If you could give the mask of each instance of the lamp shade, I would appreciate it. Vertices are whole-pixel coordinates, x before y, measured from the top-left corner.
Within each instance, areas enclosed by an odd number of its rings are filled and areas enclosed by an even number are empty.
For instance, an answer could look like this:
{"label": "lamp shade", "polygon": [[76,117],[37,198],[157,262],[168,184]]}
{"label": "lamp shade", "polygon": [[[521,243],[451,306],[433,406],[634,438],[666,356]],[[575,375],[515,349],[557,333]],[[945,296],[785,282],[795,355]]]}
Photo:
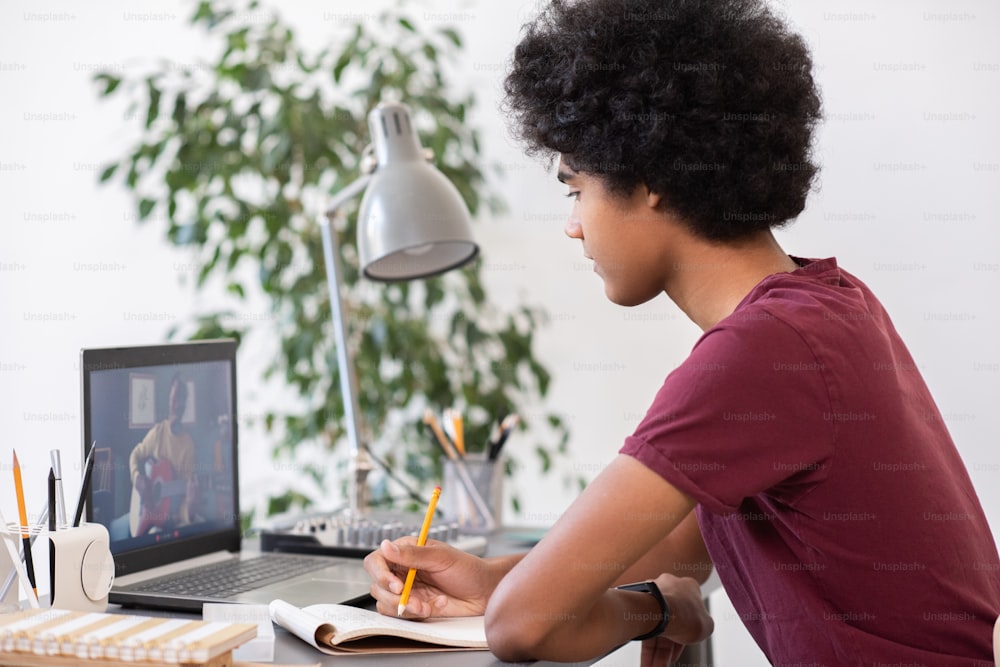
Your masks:
{"label": "lamp shade", "polygon": [[429,277],[463,265],[477,256],[478,248],[472,237],[469,212],[455,186],[426,160],[406,106],[395,103],[382,103],[370,112],[368,122],[378,166],[366,188],[359,211],[357,244],[362,271],[370,280],[395,281]]}

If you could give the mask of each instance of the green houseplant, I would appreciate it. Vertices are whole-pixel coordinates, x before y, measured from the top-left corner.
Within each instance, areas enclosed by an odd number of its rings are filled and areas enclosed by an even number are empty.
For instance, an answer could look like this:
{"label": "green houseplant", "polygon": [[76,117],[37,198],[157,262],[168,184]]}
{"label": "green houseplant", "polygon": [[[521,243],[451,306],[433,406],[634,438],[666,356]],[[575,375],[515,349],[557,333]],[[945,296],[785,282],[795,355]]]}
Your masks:
{"label": "green houseplant", "polygon": [[[463,48],[461,35],[451,27],[426,31],[398,11],[385,12],[372,26],[362,22],[341,26],[341,41],[314,54],[299,46],[294,31],[274,15],[264,22],[240,20],[260,8],[255,1],[238,8],[207,0],[199,4],[190,21],[221,47],[217,63],[202,67],[177,67],[167,63],[143,74],[97,73],[100,96],[127,99],[142,124],[141,140],[103,170],[100,182],[121,182],[133,195],[139,221],[166,219],[168,242],[195,255],[197,288],[225,291],[233,307],[200,314],[176,326],[170,335],[196,338],[261,336],[276,347],[262,379],[282,383],[296,395],[298,409],[267,412],[261,419],[274,444],[274,458],[294,458],[304,443],[318,444],[330,457],[301,461],[301,470],[333,497],[330,459],[344,448],[343,411],[318,224],[326,197],[359,176],[359,157],[367,143],[366,115],[382,98],[397,98],[411,106],[422,143],[434,152],[436,166],[456,185],[474,216],[482,209],[501,210],[502,202],[487,189],[478,132],[465,121],[475,102],[473,94],[458,94],[447,82],[444,65]],[[505,313],[490,304],[480,274],[480,262],[430,280],[373,287],[359,280],[354,242],[356,202],[338,236],[344,259],[347,317],[360,385],[359,411],[371,435],[371,451],[390,468],[422,488],[440,476],[441,454],[418,423],[424,410],[455,406],[466,410],[466,442],[485,443],[495,418],[545,396],[551,377],[534,353],[533,334],[544,321],[544,311],[527,305]],[[567,450],[568,430],[559,415],[547,414],[521,426],[539,440],[532,447],[544,472]],[[269,514],[309,505],[317,499],[298,487],[269,498]],[[255,323],[239,317],[241,305],[262,296],[270,315]],[[391,502],[398,489],[375,473],[375,501]],[[508,458],[508,475],[524,463]]]}

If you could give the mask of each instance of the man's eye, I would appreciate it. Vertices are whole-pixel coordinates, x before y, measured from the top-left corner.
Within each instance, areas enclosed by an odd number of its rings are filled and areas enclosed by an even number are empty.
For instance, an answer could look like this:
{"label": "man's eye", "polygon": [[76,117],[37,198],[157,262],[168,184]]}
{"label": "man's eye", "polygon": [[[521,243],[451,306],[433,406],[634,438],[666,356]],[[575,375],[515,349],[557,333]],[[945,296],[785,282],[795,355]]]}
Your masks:
{"label": "man's eye", "polygon": [[579,197],[580,192],[578,191],[571,191],[573,192],[568,192],[565,196],[569,198],[571,198],[578,199]]}

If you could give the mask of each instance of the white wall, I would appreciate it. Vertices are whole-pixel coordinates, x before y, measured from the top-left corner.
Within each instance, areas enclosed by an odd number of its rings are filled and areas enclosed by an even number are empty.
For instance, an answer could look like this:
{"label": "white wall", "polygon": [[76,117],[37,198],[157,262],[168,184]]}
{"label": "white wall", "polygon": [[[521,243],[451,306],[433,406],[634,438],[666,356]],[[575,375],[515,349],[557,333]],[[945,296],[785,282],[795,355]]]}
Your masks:
{"label": "white wall", "polygon": [[[1000,6],[989,0],[931,1],[787,0],[780,5],[812,45],[829,120],[820,134],[821,187],[798,222],[780,237],[788,252],[806,256],[833,256],[877,291],[904,336],[941,407],[995,530],[1000,523],[1000,454],[996,453],[1000,367],[997,297],[1000,281],[1000,129],[1000,46],[993,36],[1000,22]],[[33,0],[0,4],[0,328],[0,422],[6,426],[0,473],[9,476],[9,448],[17,448],[27,478],[44,479],[49,448],[61,447],[67,468],[78,470],[80,445],[78,351],[83,346],[160,342],[170,324],[218,301],[214,295],[193,293],[190,258],[165,246],[162,220],[139,227],[123,191],[96,186],[100,165],[122,153],[136,126],[119,106],[99,103],[89,75],[97,68],[125,68],[157,58],[192,63],[205,44],[185,26],[191,3],[115,0],[96,4]],[[664,375],[683,359],[699,333],[665,297],[630,311],[609,304],[576,243],[561,236],[568,205],[550,171],[523,156],[506,136],[496,104],[502,67],[533,2],[412,2],[411,14],[426,25],[456,24],[469,48],[456,73],[477,90],[488,158],[503,165],[508,175],[499,185],[511,208],[503,218],[482,220],[477,229],[492,295],[500,303],[530,302],[547,306],[552,324],[539,334],[539,353],[555,373],[549,408],[564,412],[573,430],[573,460],[563,468],[593,478],[639,419]],[[282,11],[310,43],[320,44],[346,15],[373,15],[387,1],[342,0],[335,3],[284,2]],[[765,664],[722,594],[715,594],[717,665]],[[516,481],[529,523],[547,524],[572,500],[572,491],[527,475]],[[258,506],[272,474],[266,437],[249,429],[243,434],[245,505]],[[240,398],[249,412],[265,398],[251,372],[241,372]],[[7,479],[0,483],[0,508],[9,521],[17,514]],[[28,488],[28,504],[38,508],[44,501],[43,484]],[[510,448],[531,446],[531,438],[518,436]]]}

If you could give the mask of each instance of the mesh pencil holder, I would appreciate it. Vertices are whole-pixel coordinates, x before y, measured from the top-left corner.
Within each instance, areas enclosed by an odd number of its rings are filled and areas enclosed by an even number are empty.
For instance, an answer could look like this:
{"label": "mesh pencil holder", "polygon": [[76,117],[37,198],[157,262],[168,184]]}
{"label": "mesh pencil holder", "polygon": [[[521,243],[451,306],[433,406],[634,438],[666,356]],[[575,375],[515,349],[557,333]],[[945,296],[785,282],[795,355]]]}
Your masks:
{"label": "mesh pencil holder", "polygon": [[464,457],[444,461],[441,503],[442,514],[448,521],[457,522],[460,531],[471,534],[489,534],[498,529],[502,522],[504,461],[471,454]]}

